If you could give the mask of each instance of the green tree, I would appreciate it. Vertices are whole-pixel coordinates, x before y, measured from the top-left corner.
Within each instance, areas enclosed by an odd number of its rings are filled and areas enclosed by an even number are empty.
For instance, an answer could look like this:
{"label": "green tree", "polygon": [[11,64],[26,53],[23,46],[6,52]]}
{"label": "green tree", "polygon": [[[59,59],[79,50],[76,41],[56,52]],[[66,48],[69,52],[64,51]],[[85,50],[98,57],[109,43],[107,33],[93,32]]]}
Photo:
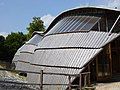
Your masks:
{"label": "green tree", "polygon": [[0,36],[0,60],[3,61],[4,61],[4,60],[6,56],[4,44],[5,40],[4,36]]}
{"label": "green tree", "polygon": [[43,21],[39,18],[41,17],[33,17],[33,21],[31,22],[27,28],[28,32],[28,38],[30,38],[33,32],[36,31],[43,31],[44,32],[45,31],[45,27]]}
{"label": "green tree", "polygon": [[12,60],[17,50],[24,44],[27,39],[26,35],[25,35],[21,32],[17,32],[19,33],[12,33],[7,36],[5,42],[4,46],[6,49],[5,48],[6,52],[6,56],[7,54],[6,61],[8,62],[12,62]]}
{"label": "green tree", "polygon": [[1,35],[0,36],[0,43],[5,41],[5,37]]}

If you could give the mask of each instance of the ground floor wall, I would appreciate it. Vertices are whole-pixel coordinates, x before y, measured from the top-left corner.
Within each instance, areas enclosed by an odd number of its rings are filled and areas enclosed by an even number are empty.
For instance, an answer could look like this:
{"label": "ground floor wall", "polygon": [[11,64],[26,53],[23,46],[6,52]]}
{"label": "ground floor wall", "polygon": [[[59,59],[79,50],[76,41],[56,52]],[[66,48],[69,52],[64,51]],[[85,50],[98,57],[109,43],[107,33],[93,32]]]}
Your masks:
{"label": "ground floor wall", "polygon": [[88,66],[90,66],[91,78],[91,82],[104,82],[109,81],[112,77],[113,76],[119,74],[120,74],[120,37],[110,43],[104,47],[104,48],[94,59]]}

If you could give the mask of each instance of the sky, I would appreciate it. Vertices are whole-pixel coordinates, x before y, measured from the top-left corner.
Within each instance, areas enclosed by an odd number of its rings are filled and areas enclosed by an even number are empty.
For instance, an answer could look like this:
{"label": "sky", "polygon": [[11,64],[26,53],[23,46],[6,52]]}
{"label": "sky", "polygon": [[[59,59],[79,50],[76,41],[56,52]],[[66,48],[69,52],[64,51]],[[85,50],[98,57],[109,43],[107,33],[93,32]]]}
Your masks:
{"label": "sky", "polygon": [[69,9],[77,7],[88,6],[94,6],[107,7],[111,8],[118,7],[119,10],[120,6],[120,0],[0,0],[0,35],[2,35],[6,37],[9,33],[13,32],[17,32],[19,31],[25,33],[27,33],[27,31],[26,29],[34,16],[39,17],[41,17],[41,20],[43,20],[46,27],[47,28],[51,22],[57,15],[66,10]]}

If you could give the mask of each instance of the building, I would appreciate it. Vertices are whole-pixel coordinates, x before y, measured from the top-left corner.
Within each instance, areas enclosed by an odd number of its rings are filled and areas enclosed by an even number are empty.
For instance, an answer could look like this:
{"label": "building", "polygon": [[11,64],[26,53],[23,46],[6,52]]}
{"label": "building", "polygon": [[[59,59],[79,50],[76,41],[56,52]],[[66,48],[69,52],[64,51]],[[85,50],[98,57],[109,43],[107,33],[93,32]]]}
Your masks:
{"label": "building", "polygon": [[[63,12],[55,18],[46,31],[42,37],[34,51],[34,54],[32,54],[33,59],[31,60],[25,59],[28,55],[24,54],[24,59],[20,59],[19,58],[19,62],[23,62],[23,60],[25,64],[27,62],[31,65],[37,65],[39,66],[39,70],[43,70],[45,72],[59,73],[70,74],[78,74],[82,75],[81,78],[79,76],[75,77],[71,77],[72,84],[79,85],[83,86],[83,85],[91,83],[99,82],[103,82],[111,80],[112,77],[120,73],[120,42],[120,19],[119,21],[120,15],[120,11],[119,11],[115,9],[110,9],[91,7],[85,7],[81,8],[77,8],[69,10]],[[54,84],[52,85],[45,85],[43,86],[43,90],[63,90],[68,88],[69,87],[62,84],[68,84],[69,82],[67,77],[62,75],[44,75],[43,78],[43,83],[46,84]],[[87,76],[79,73],[84,73],[86,72],[90,72],[90,77],[87,78]],[[73,87],[71,88],[75,88],[77,87]]]}
{"label": "building", "polygon": [[[34,71],[34,68],[36,68],[35,71],[37,71],[37,68],[29,63],[32,62],[33,58],[34,50],[38,47],[38,43],[42,40],[42,35],[43,37],[42,32],[34,32],[32,38],[28,41],[21,47],[17,50],[16,54],[14,55],[13,62],[15,65],[15,69],[17,70],[30,71]],[[39,81],[37,77],[37,75],[31,74],[28,73],[27,76],[27,81],[30,82],[34,82],[34,83]],[[32,79],[33,78],[35,79]]]}

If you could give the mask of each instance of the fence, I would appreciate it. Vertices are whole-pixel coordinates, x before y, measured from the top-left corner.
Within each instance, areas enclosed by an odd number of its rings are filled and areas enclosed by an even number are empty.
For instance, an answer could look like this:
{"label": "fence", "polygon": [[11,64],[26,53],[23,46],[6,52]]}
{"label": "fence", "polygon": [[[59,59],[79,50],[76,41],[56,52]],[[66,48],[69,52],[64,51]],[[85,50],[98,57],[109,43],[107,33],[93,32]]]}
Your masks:
{"label": "fence", "polygon": [[[0,70],[5,71],[15,72],[30,73],[39,74],[40,76],[40,83],[39,84],[31,83],[19,82],[5,81],[0,81],[0,83],[4,83],[7,84],[5,83],[10,84],[25,85],[35,85],[39,86],[39,90],[43,90],[43,86],[46,85],[63,85],[68,87],[67,90],[72,90],[72,87],[77,87],[78,90],[82,90],[82,86],[87,87],[85,86],[90,85],[90,72],[88,72],[77,74],[72,74],[58,73],[45,72],[42,70],[39,72],[26,71],[16,70],[1,69]],[[44,74],[49,75],[60,75],[61,76],[62,75],[68,77],[69,82],[67,83],[69,84],[44,84],[43,81]],[[71,77],[80,77],[79,80],[79,85],[76,85],[72,84]],[[82,79],[83,77],[83,81]]]}

